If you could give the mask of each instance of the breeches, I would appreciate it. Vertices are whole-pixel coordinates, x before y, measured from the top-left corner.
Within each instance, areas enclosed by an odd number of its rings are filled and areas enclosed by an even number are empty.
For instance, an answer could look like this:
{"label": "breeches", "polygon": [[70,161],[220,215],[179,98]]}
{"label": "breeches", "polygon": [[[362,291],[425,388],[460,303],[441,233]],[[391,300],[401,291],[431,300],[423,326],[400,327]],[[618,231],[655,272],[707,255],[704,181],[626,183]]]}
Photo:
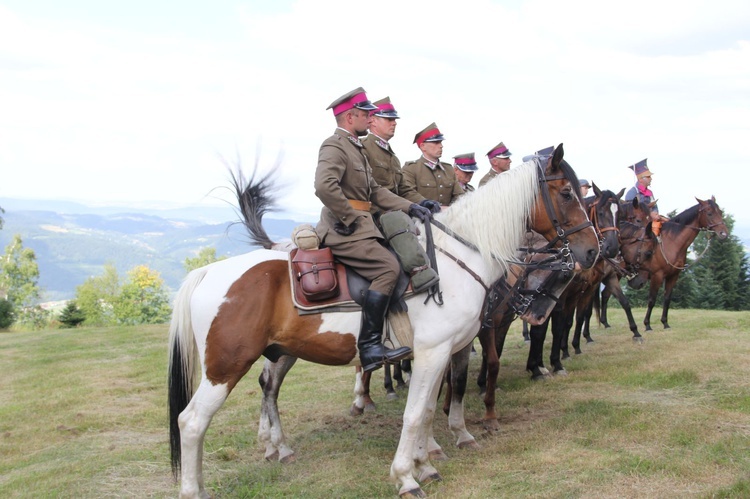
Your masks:
{"label": "breeches", "polygon": [[330,246],[333,253],[338,260],[351,267],[362,276],[371,281],[370,289],[390,296],[396,284],[401,268],[397,258],[375,238],[346,242]]}

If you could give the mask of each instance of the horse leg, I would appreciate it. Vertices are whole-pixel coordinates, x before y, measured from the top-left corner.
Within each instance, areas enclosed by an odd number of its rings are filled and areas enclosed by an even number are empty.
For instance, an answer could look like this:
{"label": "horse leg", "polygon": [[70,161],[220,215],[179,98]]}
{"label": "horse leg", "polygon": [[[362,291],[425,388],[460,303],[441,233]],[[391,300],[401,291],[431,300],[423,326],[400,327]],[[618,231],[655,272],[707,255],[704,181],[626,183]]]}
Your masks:
{"label": "horse leg", "polygon": [[525,342],[531,342],[530,338],[529,325],[526,321],[522,321],[522,331],[523,337]]}
{"label": "horse leg", "polygon": [[409,378],[411,371],[411,359],[406,359],[401,361],[398,365],[398,370],[394,370],[394,378],[397,382],[396,389],[403,389],[407,387],[409,382]]}
{"label": "horse leg", "polygon": [[[384,367],[384,387],[386,391],[386,400],[397,400],[398,396],[395,391],[393,385],[393,379],[391,375],[391,364],[386,363]],[[393,371],[400,370],[399,364],[393,364]]]}
{"label": "horse leg", "polygon": [[[612,293],[612,292],[608,283],[601,292],[600,297],[600,312],[599,321],[606,329],[611,327],[608,322],[607,315],[607,311],[608,301]],[[619,285],[619,280],[617,288],[620,288],[620,293],[623,293]]]}
{"label": "horse leg", "polygon": [[482,361],[477,380],[477,384],[480,390],[480,396],[486,394],[487,372],[489,359],[488,356],[491,357],[492,350],[496,351],[494,347],[495,339],[495,331],[494,327],[489,328],[485,327],[481,327],[477,336],[480,342],[482,349]]}
{"label": "horse leg", "polygon": [[564,311],[554,311],[551,315],[552,319],[552,342],[550,354],[550,363],[553,369],[553,373],[563,375],[567,374],[561,362],[560,355],[562,341],[567,329],[569,331],[572,320],[572,313],[570,321],[568,320]]}
{"label": "horse leg", "polygon": [[372,412],[376,411],[376,406],[370,395],[371,372],[363,372],[360,366],[355,366],[355,384],[354,393],[355,397],[350,410],[350,416],[359,416],[366,412]]}
{"label": "horse leg", "polygon": [[650,283],[646,314],[644,318],[644,325],[646,331],[652,331],[650,324],[650,320],[651,314],[656,302],[657,295],[662,283],[662,279],[655,276],[652,276]]}
{"label": "horse leg", "polygon": [[478,448],[475,438],[467,431],[465,423],[464,412],[464,405],[463,401],[465,394],[467,382],[470,358],[473,342],[451,356],[451,374],[449,382],[452,387],[452,396],[449,408],[448,417],[448,422],[450,430],[457,439],[456,444],[460,449],[469,448]]}
{"label": "horse leg", "polygon": [[178,421],[180,432],[181,456],[181,478],[180,497],[208,499],[210,495],[205,490],[202,465],[205,434],[213,416],[224,403],[230,392],[227,383],[214,385],[204,376],[197,390],[188,404],[178,417]]}
{"label": "horse leg", "polygon": [[399,485],[399,496],[425,497],[425,493],[415,479],[415,475],[420,480],[439,480],[440,476],[436,469],[429,464],[429,448],[436,445],[430,429],[426,428],[425,424],[432,421],[443,372],[450,358],[449,345],[443,344],[439,347],[429,349],[415,348],[419,355],[415,355],[412,376],[409,386],[409,392],[403,415],[403,424],[398,446],[390,470],[390,478]]}
{"label": "horse leg", "polygon": [[665,290],[662,315],[661,321],[665,329],[670,329],[668,322],[668,313],[671,301],[672,292],[675,286],[680,274],[676,273],[668,277],[665,281]]}
{"label": "horse leg", "polygon": [[263,370],[258,380],[263,393],[261,405],[261,411],[258,432],[258,439],[265,447],[265,459],[270,461],[277,460],[284,464],[290,463],[295,461],[294,451],[288,447],[281,423],[277,402],[281,385],[286,375],[296,362],[297,358],[283,354],[277,362],[265,361]]}
{"label": "horse leg", "polygon": [[[585,313],[580,307],[577,307],[575,311],[575,326],[573,338],[571,344],[576,355],[582,354],[580,347],[580,341],[584,319],[583,317]],[[562,359],[569,358],[566,348],[563,348],[564,356],[563,354]],[[564,336],[567,338],[567,335]]]}
{"label": "horse leg", "polygon": [[593,314],[594,301],[593,294],[588,297],[588,303],[583,309],[583,325],[582,334],[589,344],[590,343],[594,342],[590,332],[590,326],[591,318]]}
{"label": "horse leg", "polygon": [[617,280],[617,286],[613,287],[614,293],[624,311],[625,311],[630,329],[633,334],[633,342],[643,343],[643,338],[639,332],[636,322],[632,313],[631,307],[628,299]]}
{"label": "horse leg", "polygon": [[537,380],[542,379],[550,372],[544,367],[543,358],[543,347],[547,332],[547,330],[550,320],[549,316],[541,325],[530,326],[530,345],[527,363],[527,370],[531,372],[532,376],[532,380]]}
{"label": "horse leg", "polygon": [[496,389],[499,370],[499,359],[502,354],[505,339],[510,326],[514,318],[514,315],[511,310],[505,317],[504,321],[497,328],[493,328],[495,338],[495,347],[488,352],[487,371],[487,388],[484,395],[485,413],[483,420],[483,426],[486,431],[493,432],[499,431],[500,428],[495,411],[496,401]]}

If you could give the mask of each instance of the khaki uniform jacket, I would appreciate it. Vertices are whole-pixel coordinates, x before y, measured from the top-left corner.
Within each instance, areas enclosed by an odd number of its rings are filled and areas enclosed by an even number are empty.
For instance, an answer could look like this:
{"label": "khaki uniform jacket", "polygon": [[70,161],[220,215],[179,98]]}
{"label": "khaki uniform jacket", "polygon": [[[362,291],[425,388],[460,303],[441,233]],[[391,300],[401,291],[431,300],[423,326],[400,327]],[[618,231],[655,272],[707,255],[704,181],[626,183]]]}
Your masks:
{"label": "khaki uniform jacket", "polygon": [[362,141],[364,148],[363,152],[367,158],[372,170],[372,174],[376,182],[382,187],[384,187],[393,193],[406,199],[414,203],[418,203],[426,199],[405,182],[401,167],[401,163],[388,143],[383,141],[373,134],[370,134]]}
{"label": "khaki uniform jacket", "polygon": [[479,187],[483,186],[488,182],[498,176],[499,174],[498,172],[491,168],[489,172],[480,180]]}
{"label": "khaki uniform jacket", "polygon": [[460,196],[464,192],[456,178],[453,166],[447,163],[440,162],[441,168],[436,166],[434,170],[430,169],[427,165],[425,159],[422,155],[418,160],[407,162],[404,166],[402,170],[404,177],[405,183],[413,188],[421,195],[428,199],[438,201],[441,205],[448,206]]}
{"label": "khaki uniform jacket", "polygon": [[472,192],[476,189],[468,183],[463,186],[462,187],[466,193],[471,192]]}
{"label": "khaki uniform jacket", "polygon": [[[374,179],[360,142],[345,131],[337,128],[334,134],[323,142],[320,148],[317,168],[315,174],[315,193],[324,205],[319,222],[316,227],[316,232],[321,240],[328,246],[334,246],[339,243],[356,241],[369,238],[383,238],[368,211],[355,210],[347,200],[369,201],[384,211],[401,210],[408,213],[411,202],[402,198],[379,186]],[[354,233],[348,236],[343,236],[333,231],[333,226],[337,221],[349,226],[356,221],[357,225]]]}

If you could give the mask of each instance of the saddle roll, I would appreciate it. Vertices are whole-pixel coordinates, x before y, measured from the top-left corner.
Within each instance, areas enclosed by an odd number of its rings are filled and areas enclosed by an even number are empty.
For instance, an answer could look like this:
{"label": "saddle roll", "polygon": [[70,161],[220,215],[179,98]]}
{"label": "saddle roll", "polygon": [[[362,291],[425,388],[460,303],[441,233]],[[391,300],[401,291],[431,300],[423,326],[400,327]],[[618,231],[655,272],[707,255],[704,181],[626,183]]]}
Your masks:
{"label": "saddle roll", "polygon": [[386,239],[397,255],[402,268],[411,278],[412,289],[415,294],[426,290],[439,282],[439,275],[430,265],[429,259],[424,249],[420,244],[417,237],[417,230],[411,218],[401,211],[389,211],[380,216],[381,229]]}

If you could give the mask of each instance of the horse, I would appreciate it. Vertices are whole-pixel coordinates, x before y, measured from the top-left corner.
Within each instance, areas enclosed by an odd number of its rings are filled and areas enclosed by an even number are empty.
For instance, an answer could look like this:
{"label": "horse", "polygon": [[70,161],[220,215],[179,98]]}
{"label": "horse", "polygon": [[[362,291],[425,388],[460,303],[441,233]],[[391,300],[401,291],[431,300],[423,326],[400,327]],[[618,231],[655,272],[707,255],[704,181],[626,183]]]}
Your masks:
{"label": "horse", "polygon": [[[484,429],[489,432],[500,430],[496,412],[495,390],[499,371],[499,362],[509,327],[517,317],[521,317],[524,323],[537,324],[546,319],[563,291],[573,277],[574,269],[564,263],[564,253],[552,251],[552,256],[546,240],[538,234],[529,233],[526,247],[519,250],[519,258],[523,258],[524,264],[513,264],[507,277],[497,282],[496,286],[505,297],[500,303],[496,303],[484,313],[491,319],[483,321],[478,336],[482,349],[482,361],[477,382],[484,400],[485,414],[482,419]],[[463,413],[463,400],[467,385],[470,350],[465,349],[453,355],[446,375],[447,387],[442,410],[449,416],[449,426],[457,440],[456,445],[460,448],[475,448],[479,446],[466,429]]]}
{"label": "horse", "polygon": [[[661,233],[661,239],[653,256],[648,265],[650,276],[650,283],[647,310],[643,323],[646,331],[651,331],[650,319],[656,300],[658,292],[664,282],[665,289],[661,319],[664,329],[670,329],[668,321],[668,313],[672,295],[672,291],[682,271],[687,268],[687,251],[700,231],[707,231],[710,237],[714,234],[721,240],[727,239],[729,232],[723,218],[723,213],[713,197],[709,200],[696,199],[698,203],[682,212],[669,221],[663,223]],[[636,285],[630,284],[636,289]]]}
{"label": "horse", "polygon": [[[331,366],[357,365],[359,360],[356,346],[361,314],[341,311],[299,315],[292,302],[287,252],[277,250],[263,229],[260,217],[268,207],[266,194],[271,187],[267,176],[255,184],[253,176],[244,192],[251,196],[242,202],[257,209],[253,220],[246,220],[252,239],[264,248],[214,263],[188,273],[176,296],[169,336],[168,398],[170,426],[170,451],[173,474],[180,479],[181,497],[208,497],[202,475],[203,440],[211,420],[239,381],[262,355],[273,363],[287,356]],[[537,156],[461,198],[448,210],[433,217],[445,227],[434,235],[442,292],[421,306],[422,298],[411,294],[408,314],[413,327],[413,366],[400,439],[390,469],[391,479],[399,486],[399,495],[425,496],[419,482],[442,479],[431,463],[428,451],[440,379],[451,354],[470,344],[478,329],[486,287],[505,273],[523,236],[529,216],[534,217],[541,233],[554,238],[555,234],[588,222],[569,178],[570,167],[563,160],[564,151],[561,143],[546,162]],[[288,459],[294,454],[286,445],[275,397],[282,379],[265,378],[267,363],[259,381],[263,390],[258,439],[266,445],[266,458]],[[598,242],[593,228],[587,227],[570,235],[568,250],[581,268],[590,268],[598,256]],[[548,217],[544,206],[551,205],[559,216]],[[200,382],[195,383],[200,365]]]}
{"label": "horse", "polygon": [[651,230],[650,217],[650,206],[644,205],[635,198],[630,201],[621,203],[618,214],[618,225],[620,229],[620,250],[622,258],[606,260],[609,265],[605,269],[605,273],[602,279],[603,288],[600,293],[595,293],[593,306],[597,311],[598,322],[606,328],[610,327],[607,318],[607,303],[610,296],[614,295],[618,300],[626,315],[630,329],[633,334],[633,341],[641,344],[644,340],[639,331],[631,309],[629,301],[620,284],[620,279],[624,277],[639,287],[638,283],[647,281],[650,277],[647,267],[642,268],[642,264],[650,260],[656,243],[656,239]]}
{"label": "horse", "polygon": [[[617,194],[607,190],[602,191],[594,184],[595,196],[584,199],[589,211],[589,217],[594,225],[601,245],[601,252],[596,264],[575,276],[572,283],[566,288],[547,320],[530,328],[530,346],[526,369],[532,373],[532,379],[539,379],[549,374],[543,363],[543,346],[548,325],[552,321],[552,345],[550,355],[550,361],[554,373],[566,374],[560,358],[569,358],[567,351],[567,336],[572,325],[576,306],[585,307],[591,299],[599,284],[602,275],[603,257],[612,258],[619,252],[619,244],[616,217],[620,197],[624,194],[624,189]],[[580,353],[578,346],[580,335],[580,320],[576,327],[577,337],[574,338],[574,348]]]}

